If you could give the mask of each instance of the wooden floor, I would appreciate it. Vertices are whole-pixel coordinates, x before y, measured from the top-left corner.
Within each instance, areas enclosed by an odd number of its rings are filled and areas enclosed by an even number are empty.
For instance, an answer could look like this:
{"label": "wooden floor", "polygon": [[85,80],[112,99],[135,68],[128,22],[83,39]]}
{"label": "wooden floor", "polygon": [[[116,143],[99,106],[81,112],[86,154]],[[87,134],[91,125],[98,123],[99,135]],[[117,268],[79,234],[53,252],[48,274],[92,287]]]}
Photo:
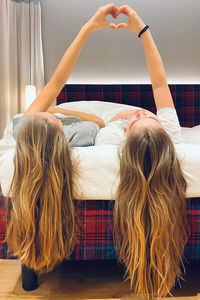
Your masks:
{"label": "wooden floor", "polygon": [[[39,287],[37,290],[30,292],[25,292],[21,286],[21,266],[18,260],[0,260],[0,299],[39,299],[48,299],[53,300],[72,299],[108,299],[122,299],[145,300],[145,299],[130,292],[128,282],[123,282],[123,271],[122,267],[118,266],[116,262],[110,261],[76,261],[72,262],[68,261],[63,263],[55,268],[52,272],[39,277]],[[162,299],[191,300],[200,300],[200,262],[194,262],[187,269],[187,277],[186,281],[182,283],[182,288],[176,289],[173,293],[174,297],[167,297]]]}

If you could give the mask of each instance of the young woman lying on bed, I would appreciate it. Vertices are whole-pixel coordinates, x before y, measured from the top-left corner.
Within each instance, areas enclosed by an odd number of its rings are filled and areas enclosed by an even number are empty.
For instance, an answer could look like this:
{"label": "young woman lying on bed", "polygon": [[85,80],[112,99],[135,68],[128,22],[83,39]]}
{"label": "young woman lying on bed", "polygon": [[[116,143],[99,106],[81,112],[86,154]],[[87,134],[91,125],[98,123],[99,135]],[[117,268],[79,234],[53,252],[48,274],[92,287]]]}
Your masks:
{"label": "young woman lying on bed", "polygon": [[[42,272],[51,270],[56,264],[69,256],[76,242],[75,225],[75,212],[73,202],[75,195],[73,177],[77,170],[76,163],[72,161],[70,148],[64,134],[62,124],[48,112],[59,112],[48,108],[62,88],[70,74],[84,44],[91,32],[109,26],[114,29],[127,28],[138,34],[146,26],[136,13],[127,5],[117,8],[113,3],[100,8],[97,12],[82,28],[77,37],[67,51],[52,78],[25,114],[27,120],[22,120],[23,126],[20,130],[16,129],[17,143],[15,162],[15,171],[10,193],[13,207],[7,232],[7,239],[9,247],[21,260],[28,267]],[[164,296],[169,292],[175,281],[176,276],[180,275],[179,265],[186,240],[185,217],[185,196],[186,184],[175,153],[172,141],[155,115],[144,110],[121,113],[114,117],[106,127],[101,129],[96,139],[97,143],[101,143],[104,131],[118,118],[132,116],[125,133],[127,138],[122,150],[120,158],[120,182],[116,197],[114,228],[120,259],[125,264],[131,285],[136,292],[154,296]],[[167,83],[162,62],[149,30],[145,30],[141,37],[151,78],[157,110],[170,106],[170,115],[175,113],[173,102]],[[83,145],[92,145],[99,127],[104,127],[104,121],[97,117],[76,112],[67,111],[67,115],[74,115],[85,121],[94,121],[84,130],[89,130],[91,139]],[[115,19],[121,12],[129,17],[129,23],[116,25],[106,22],[105,16],[111,14]]]}
{"label": "young woman lying on bed", "polygon": [[104,121],[99,117],[85,113],[67,110],[68,117],[62,122],[51,113],[47,111],[65,84],[79,56],[81,50],[88,37],[92,32],[109,26],[115,29],[115,25],[106,21],[106,16],[110,13],[114,17],[118,10],[114,5],[110,4],[99,9],[96,13],[81,29],[79,33],[66,52],[51,79],[25,113],[23,118],[13,119],[14,136],[16,140],[16,152],[14,160],[14,174],[9,194],[12,199],[12,208],[7,229],[7,243],[12,253],[20,258],[22,263],[28,267],[40,272],[50,271],[57,263],[70,256],[76,242],[76,232],[75,211],[73,201],[76,197],[74,181],[74,177],[77,170],[77,162],[73,160],[70,146],[87,146],[94,145],[96,135],[100,128],[104,126]]}
{"label": "young woman lying on bed", "polygon": [[[150,75],[157,112],[157,116],[149,111],[141,109],[120,112],[111,119],[105,127],[101,129],[96,138],[96,144],[113,143],[120,143],[125,139],[122,145],[120,153],[120,180],[115,199],[114,220],[114,229],[120,260],[125,264],[130,282],[135,291],[153,296],[166,296],[174,285],[176,278],[181,275],[180,264],[187,238],[186,229],[186,206],[185,199],[186,183],[177,158],[173,143],[181,143],[181,130],[171,94],[168,86],[162,61],[148,28],[140,37],[143,44],[146,57],[146,61]],[[117,28],[127,28],[134,33],[139,34],[145,25],[139,16],[129,6],[125,5],[120,8],[119,12],[128,16],[130,22],[117,25]],[[125,119],[129,119],[128,124],[124,131],[124,135],[120,133]]]}

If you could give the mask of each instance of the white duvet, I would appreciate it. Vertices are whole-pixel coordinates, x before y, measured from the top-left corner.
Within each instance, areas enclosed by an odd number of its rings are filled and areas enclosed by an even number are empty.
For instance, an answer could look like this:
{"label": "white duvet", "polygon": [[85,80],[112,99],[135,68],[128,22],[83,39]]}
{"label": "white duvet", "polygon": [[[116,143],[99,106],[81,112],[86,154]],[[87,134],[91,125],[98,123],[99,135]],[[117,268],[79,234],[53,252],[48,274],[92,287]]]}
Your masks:
{"label": "white duvet", "polygon": [[[118,145],[96,145],[98,146],[73,148],[74,155],[79,159],[80,167],[80,175],[77,180],[78,186],[78,199],[105,199],[110,200],[115,198],[115,194],[118,183],[118,171],[119,167],[118,154]],[[188,184],[187,193],[187,197],[200,197],[200,125],[193,128],[182,128],[183,143],[175,145],[180,162]],[[5,130],[3,138],[0,141],[0,182],[3,194],[7,195],[12,179],[14,169],[13,164],[13,160],[15,152],[15,146],[16,144],[12,134],[12,123],[11,121]],[[59,105],[60,107],[98,115],[106,122],[120,111],[135,108],[131,106],[107,102],[88,101],[78,101]]]}

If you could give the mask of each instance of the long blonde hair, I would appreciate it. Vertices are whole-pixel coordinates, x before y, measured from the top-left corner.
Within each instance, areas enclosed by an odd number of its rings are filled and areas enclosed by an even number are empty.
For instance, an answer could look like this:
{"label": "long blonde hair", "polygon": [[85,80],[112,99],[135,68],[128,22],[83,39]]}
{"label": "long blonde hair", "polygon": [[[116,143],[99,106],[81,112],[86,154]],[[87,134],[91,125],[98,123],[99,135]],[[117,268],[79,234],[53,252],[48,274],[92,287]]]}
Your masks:
{"label": "long blonde hair", "polygon": [[19,257],[22,263],[28,267],[42,273],[52,270],[56,264],[69,257],[76,243],[76,218],[73,200],[74,196],[74,173],[78,171],[76,165],[72,158],[71,149],[63,133],[59,127],[49,120],[39,117],[30,117],[25,123],[18,135],[16,143],[16,152],[14,160],[14,174],[9,195],[11,199],[11,211],[7,228],[7,242],[11,253]]}
{"label": "long blonde hair", "polygon": [[128,137],[120,155],[120,182],[117,191],[114,212],[114,231],[120,260],[125,264],[127,278],[130,279],[130,285],[136,293],[140,293],[145,294],[150,297],[161,296],[165,296],[169,293],[175,282],[176,277],[181,277],[180,264],[187,239],[186,216],[186,204],[185,199],[186,183],[177,158],[173,144],[168,134],[161,129],[147,129],[142,132],[137,132],[132,134]]}

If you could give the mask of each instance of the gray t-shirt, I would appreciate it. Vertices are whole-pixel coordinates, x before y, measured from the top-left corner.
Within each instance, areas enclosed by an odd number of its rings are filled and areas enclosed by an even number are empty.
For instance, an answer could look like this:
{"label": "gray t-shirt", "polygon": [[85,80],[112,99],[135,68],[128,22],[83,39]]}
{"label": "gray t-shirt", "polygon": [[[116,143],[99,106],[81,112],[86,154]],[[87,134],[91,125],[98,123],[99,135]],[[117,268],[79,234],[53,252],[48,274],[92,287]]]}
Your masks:
{"label": "gray t-shirt", "polygon": [[[55,116],[59,119],[60,119],[63,125],[64,129],[64,133],[71,147],[78,147],[91,146],[95,144],[95,139],[97,134],[100,129],[98,125],[95,123],[88,121],[83,121],[79,118],[74,116],[69,116],[61,117]],[[12,120],[13,124],[13,135],[15,139],[24,123],[29,117],[30,116],[24,116],[22,117],[15,118]]]}

